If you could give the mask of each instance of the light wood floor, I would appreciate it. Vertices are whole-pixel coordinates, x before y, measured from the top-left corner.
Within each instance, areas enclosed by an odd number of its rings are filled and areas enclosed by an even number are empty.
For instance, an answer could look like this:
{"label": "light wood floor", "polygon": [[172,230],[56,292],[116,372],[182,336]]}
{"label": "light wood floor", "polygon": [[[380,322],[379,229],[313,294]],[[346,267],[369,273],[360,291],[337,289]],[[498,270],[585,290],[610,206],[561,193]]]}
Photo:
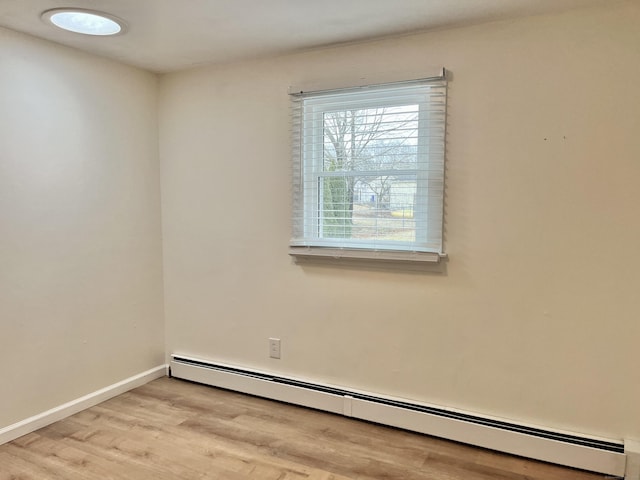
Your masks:
{"label": "light wood floor", "polygon": [[112,479],[124,480],[207,479],[238,480],[256,479],[265,480],[427,479],[440,480],[603,480],[603,476],[509,456],[408,432],[169,378],[162,378],[0,447],[0,480],[53,479],[75,480]]}

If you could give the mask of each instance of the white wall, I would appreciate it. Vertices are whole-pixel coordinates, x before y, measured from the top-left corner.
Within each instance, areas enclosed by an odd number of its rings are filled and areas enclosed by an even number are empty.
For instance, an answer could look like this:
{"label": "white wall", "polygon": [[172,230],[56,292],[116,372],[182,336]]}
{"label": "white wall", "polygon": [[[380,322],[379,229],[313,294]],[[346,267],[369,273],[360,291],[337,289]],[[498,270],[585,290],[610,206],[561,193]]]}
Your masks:
{"label": "white wall", "polygon": [[[640,437],[640,385],[636,368],[640,361],[640,252],[640,186],[640,7],[636,1],[599,8],[456,29],[166,75],[161,79],[160,116],[167,351],[429,402],[567,430],[613,438]],[[294,265],[287,255],[290,209],[288,86],[318,79],[414,69],[419,65],[444,65],[451,71],[446,216],[448,263],[444,275]],[[282,360],[268,359],[267,339],[270,335],[282,338]]]}
{"label": "white wall", "polygon": [[160,213],[157,123],[157,78],[153,75],[0,28],[0,364],[3,368],[0,389],[0,427],[6,426],[156,366],[164,362]]}

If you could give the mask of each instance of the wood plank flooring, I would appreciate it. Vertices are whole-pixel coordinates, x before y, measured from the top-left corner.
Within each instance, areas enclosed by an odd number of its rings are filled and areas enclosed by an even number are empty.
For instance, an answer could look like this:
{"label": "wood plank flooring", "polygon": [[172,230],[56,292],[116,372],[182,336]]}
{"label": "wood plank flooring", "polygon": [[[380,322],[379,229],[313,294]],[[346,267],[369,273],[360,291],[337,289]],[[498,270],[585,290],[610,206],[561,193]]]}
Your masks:
{"label": "wood plank flooring", "polygon": [[383,479],[430,480],[603,480],[604,476],[514,457],[426,436],[169,378],[162,378],[0,447],[0,480],[103,480],[108,479],[131,480],[211,480],[379,480]]}

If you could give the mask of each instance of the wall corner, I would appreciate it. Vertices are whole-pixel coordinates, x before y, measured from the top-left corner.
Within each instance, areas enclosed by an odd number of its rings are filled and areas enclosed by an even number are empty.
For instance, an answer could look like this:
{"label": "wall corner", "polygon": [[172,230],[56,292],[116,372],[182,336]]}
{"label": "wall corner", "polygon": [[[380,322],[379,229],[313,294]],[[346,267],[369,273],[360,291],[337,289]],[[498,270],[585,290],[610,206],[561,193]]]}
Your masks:
{"label": "wall corner", "polygon": [[637,440],[625,439],[624,443],[625,449],[625,453],[627,458],[626,463],[625,480],[640,480],[640,441]]}

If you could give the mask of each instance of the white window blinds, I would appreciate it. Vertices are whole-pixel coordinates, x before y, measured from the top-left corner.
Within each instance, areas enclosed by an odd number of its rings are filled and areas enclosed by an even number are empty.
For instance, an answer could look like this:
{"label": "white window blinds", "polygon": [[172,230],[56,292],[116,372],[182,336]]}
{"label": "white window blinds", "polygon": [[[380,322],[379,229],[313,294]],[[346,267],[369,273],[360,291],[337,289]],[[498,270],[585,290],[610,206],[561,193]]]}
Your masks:
{"label": "white window blinds", "polygon": [[447,82],[443,75],[435,78],[383,85],[337,90],[292,94],[293,137],[292,141],[293,171],[292,247],[381,251],[428,252],[442,254],[445,141]]}

